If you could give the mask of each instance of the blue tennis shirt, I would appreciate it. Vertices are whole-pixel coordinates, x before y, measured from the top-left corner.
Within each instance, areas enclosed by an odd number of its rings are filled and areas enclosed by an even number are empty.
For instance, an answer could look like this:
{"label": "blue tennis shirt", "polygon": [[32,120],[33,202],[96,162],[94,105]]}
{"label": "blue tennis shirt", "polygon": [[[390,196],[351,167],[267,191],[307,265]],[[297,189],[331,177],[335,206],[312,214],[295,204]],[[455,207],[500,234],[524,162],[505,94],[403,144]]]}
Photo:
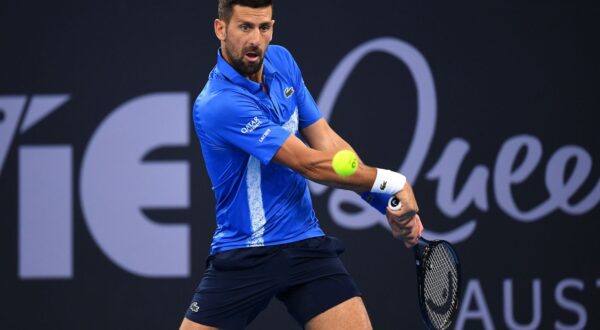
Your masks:
{"label": "blue tennis shirt", "polygon": [[217,57],[217,64],[210,73],[208,81],[196,100],[193,110],[193,120],[216,200],[216,228],[211,246],[211,254],[231,249],[281,244],[324,235],[314,212],[306,179],[287,167],[271,162],[272,158],[291,134],[299,135],[299,130],[316,122],[321,116],[314,100],[305,86],[300,70],[289,52],[281,46],[272,45],[265,51],[263,78],[268,94],[264,92],[261,85],[245,78],[224,60],[219,51]]}

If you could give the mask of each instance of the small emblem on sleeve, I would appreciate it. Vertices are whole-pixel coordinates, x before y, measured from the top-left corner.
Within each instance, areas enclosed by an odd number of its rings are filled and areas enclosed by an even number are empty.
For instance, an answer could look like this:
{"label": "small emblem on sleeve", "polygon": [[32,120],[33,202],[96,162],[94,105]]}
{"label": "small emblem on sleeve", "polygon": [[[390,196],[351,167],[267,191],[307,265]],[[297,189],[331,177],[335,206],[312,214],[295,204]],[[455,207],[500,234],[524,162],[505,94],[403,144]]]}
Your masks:
{"label": "small emblem on sleeve", "polygon": [[267,129],[261,137],[260,136],[259,142],[262,143],[265,139],[271,132],[271,128]]}
{"label": "small emblem on sleeve", "polygon": [[288,98],[294,93],[294,88],[292,87],[287,87],[284,91],[285,97]]}
{"label": "small emblem on sleeve", "polygon": [[197,303],[198,302],[193,302],[190,307],[190,308],[192,311],[193,312],[197,312],[199,311],[199,307]]}

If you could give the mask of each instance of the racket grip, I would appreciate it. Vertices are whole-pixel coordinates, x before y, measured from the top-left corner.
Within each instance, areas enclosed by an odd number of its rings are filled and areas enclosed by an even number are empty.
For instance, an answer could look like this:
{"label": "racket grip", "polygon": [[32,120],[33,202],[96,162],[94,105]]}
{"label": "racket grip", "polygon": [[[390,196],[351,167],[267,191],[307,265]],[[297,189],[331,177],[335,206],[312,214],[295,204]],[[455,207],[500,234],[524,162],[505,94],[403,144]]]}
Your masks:
{"label": "racket grip", "polygon": [[402,205],[401,201],[394,195],[392,196],[391,196],[388,202],[388,208],[389,208],[394,211],[401,209]]}

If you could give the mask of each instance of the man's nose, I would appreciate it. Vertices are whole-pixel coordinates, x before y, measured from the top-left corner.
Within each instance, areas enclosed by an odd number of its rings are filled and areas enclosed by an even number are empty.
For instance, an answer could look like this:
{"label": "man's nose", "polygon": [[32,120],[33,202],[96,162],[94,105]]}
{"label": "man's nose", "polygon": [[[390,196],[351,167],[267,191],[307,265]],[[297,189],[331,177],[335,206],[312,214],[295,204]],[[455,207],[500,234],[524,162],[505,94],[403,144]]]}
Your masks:
{"label": "man's nose", "polygon": [[259,45],[260,37],[260,32],[259,28],[256,28],[252,30],[249,36],[249,40],[247,41],[251,44],[249,45],[255,46]]}

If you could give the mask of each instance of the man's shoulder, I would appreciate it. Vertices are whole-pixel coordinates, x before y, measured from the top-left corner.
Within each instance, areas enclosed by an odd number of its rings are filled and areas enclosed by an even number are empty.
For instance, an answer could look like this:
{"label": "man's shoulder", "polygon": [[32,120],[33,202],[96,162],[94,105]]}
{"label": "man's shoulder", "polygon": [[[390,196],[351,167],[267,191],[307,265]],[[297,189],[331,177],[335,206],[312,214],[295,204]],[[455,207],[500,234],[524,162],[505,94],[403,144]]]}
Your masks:
{"label": "man's shoulder", "polygon": [[270,44],[267,50],[267,56],[271,57],[286,58],[291,58],[291,54],[289,50],[283,46],[282,45]]}
{"label": "man's shoulder", "polygon": [[240,88],[232,84],[229,84],[218,81],[209,81],[205,87],[197,97],[194,106],[194,111],[198,111],[203,110],[204,112],[211,111],[218,111],[223,108],[241,99],[247,99],[248,97]]}
{"label": "man's shoulder", "polygon": [[221,86],[212,86],[213,82],[209,81],[205,87],[195,100],[193,108],[193,114],[195,118],[201,126],[210,126],[233,120],[248,111],[256,109],[256,103],[246,91],[233,84],[222,84],[222,82],[215,82]]}
{"label": "man's shoulder", "polygon": [[269,61],[278,69],[287,68],[295,64],[293,57],[288,49],[280,45],[270,45],[267,51],[266,56]]}
{"label": "man's shoulder", "polygon": [[229,99],[239,97],[244,97],[244,89],[228,80],[213,70],[209,76],[209,78],[202,90],[197,97],[196,104],[201,104],[205,105],[210,104],[216,106]]}

